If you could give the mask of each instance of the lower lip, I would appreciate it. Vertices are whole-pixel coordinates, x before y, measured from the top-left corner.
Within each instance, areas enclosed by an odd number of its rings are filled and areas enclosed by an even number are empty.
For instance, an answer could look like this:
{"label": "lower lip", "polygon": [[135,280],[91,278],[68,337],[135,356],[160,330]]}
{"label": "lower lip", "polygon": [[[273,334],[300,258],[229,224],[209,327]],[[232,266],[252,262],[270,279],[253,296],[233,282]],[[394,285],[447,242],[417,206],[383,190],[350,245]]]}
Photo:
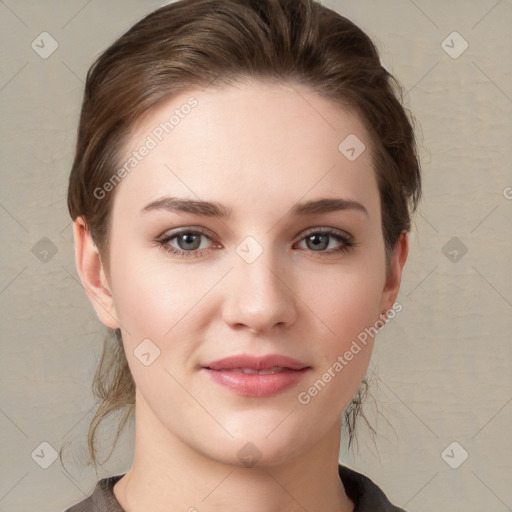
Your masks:
{"label": "lower lip", "polygon": [[275,395],[297,384],[303,377],[307,370],[307,368],[299,370],[292,370],[288,369],[272,374],[249,374],[239,373],[227,370],[213,370],[204,368],[209,377],[219,384],[228,388],[242,396],[263,397],[267,397]]}

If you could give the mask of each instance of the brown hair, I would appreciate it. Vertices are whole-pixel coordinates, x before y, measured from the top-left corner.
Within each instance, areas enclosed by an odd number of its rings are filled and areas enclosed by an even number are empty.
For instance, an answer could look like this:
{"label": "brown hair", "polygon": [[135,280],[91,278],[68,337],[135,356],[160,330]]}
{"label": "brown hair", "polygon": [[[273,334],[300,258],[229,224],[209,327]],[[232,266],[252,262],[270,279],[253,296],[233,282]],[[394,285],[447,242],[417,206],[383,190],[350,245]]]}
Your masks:
{"label": "brown hair", "polygon": [[[272,82],[285,82],[305,85],[326,98],[359,114],[371,137],[373,160],[380,193],[383,232],[387,262],[400,233],[410,229],[410,214],[416,207],[421,192],[420,171],[413,128],[409,115],[401,104],[400,85],[381,65],[377,50],[368,36],[348,19],[312,0],[181,0],[159,9],[144,18],[113,43],[92,65],[87,76],[77,139],[76,154],[69,181],[68,206],[72,219],[82,216],[98,248],[107,276],[109,267],[109,228],[115,189],[100,199],[93,192],[104,185],[119,170],[123,148],[136,121],[161,99],[193,87],[204,87],[211,83],[226,84],[246,78]],[[121,332],[118,328],[105,342],[101,360],[94,378],[94,390],[100,404],[90,425],[88,438],[91,460],[97,463],[94,441],[97,426],[111,413],[122,410],[126,412],[115,439],[133,408],[135,387],[122,346]],[[366,390],[366,381],[345,411],[345,420],[349,433],[349,446],[353,437],[356,417],[361,413],[361,402]]]}

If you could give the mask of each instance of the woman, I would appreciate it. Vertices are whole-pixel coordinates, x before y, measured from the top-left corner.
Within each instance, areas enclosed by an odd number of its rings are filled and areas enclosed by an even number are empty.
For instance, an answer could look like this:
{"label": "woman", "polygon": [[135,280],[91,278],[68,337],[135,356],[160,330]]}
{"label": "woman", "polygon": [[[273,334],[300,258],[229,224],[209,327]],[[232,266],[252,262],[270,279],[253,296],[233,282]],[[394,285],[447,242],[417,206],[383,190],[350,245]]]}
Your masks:
{"label": "woman", "polygon": [[88,74],[78,134],[76,156],[69,182],[68,205],[74,224],[76,262],[79,275],[100,320],[116,335],[108,342],[94,382],[103,399],[91,425],[89,441],[92,460],[96,461],[93,433],[101,420],[114,410],[135,408],[135,455],[128,473],[100,480],[92,496],[67,511],[269,510],[397,511],[377,485],[364,476],[338,464],[342,412],[347,420],[343,435],[351,440],[376,332],[401,306],[395,302],[408,249],[409,218],[420,196],[420,174],[412,126],[396,95],[394,80],[382,66],[373,43],[355,24],[311,0],[183,0],[159,9],[138,23],[101,55]]}

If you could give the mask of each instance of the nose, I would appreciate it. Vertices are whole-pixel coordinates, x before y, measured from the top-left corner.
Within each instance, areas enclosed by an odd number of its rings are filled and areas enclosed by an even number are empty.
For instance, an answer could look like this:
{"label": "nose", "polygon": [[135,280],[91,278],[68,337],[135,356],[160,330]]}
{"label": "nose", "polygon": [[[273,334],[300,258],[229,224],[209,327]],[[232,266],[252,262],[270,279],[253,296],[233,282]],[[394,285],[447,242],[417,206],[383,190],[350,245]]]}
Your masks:
{"label": "nose", "polygon": [[285,271],[269,253],[271,251],[264,251],[253,263],[248,263],[234,254],[235,262],[234,267],[227,277],[225,299],[223,303],[223,319],[231,327],[238,330],[245,329],[254,333],[269,332],[274,329],[288,327],[295,323],[298,316],[297,309],[297,299],[293,292],[293,279],[290,271]]}

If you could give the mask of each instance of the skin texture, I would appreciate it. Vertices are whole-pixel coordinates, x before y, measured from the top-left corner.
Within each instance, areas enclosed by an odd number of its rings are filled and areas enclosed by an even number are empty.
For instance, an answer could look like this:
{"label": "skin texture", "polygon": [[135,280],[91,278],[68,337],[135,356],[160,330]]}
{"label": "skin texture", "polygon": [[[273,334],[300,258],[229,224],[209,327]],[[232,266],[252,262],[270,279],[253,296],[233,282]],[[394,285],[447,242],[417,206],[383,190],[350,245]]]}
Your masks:
{"label": "skin texture", "polygon": [[[75,221],[76,262],[80,277],[100,320],[110,328],[121,328],[128,361],[137,387],[135,456],[131,470],[114,486],[115,495],[127,512],[146,510],[238,510],[242,502],[244,511],[353,510],[337,473],[341,415],[366,373],[372,348],[371,340],[306,406],[298,402],[298,393],[307,390],[350,346],[360,333],[377,321],[395,302],[407,253],[407,234],[400,237],[391,259],[391,271],[386,274],[379,195],[371,158],[371,140],[358,116],[337,106],[304,86],[243,81],[229,86],[186,91],[157,105],[137,123],[125,155],[140,147],[158,125],[193,96],[198,103],[115,188],[110,247],[111,269],[104,268],[81,218]],[[243,397],[213,382],[201,369],[201,365],[233,354],[285,354],[311,366],[299,384],[271,397]],[[219,203],[232,210],[231,218],[218,218],[164,210],[140,211],[164,195]],[[179,227],[205,228],[198,258],[170,255],[155,240]],[[367,213],[354,208],[300,217],[289,213],[296,203],[323,198],[341,198],[362,203]],[[305,235],[329,228],[350,233],[354,245],[341,252],[331,252],[344,244],[330,236],[320,250],[307,242]],[[349,161],[337,147],[350,134],[355,134],[367,148],[355,161]],[[147,367],[133,354],[137,346],[148,337],[160,349],[160,356]],[[247,236],[253,236],[263,252],[250,264],[235,251]],[[236,453],[249,442],[256,447],[259,459],[254,467],[245,467]],[[166,245],[184,250],[177,237]]]}

